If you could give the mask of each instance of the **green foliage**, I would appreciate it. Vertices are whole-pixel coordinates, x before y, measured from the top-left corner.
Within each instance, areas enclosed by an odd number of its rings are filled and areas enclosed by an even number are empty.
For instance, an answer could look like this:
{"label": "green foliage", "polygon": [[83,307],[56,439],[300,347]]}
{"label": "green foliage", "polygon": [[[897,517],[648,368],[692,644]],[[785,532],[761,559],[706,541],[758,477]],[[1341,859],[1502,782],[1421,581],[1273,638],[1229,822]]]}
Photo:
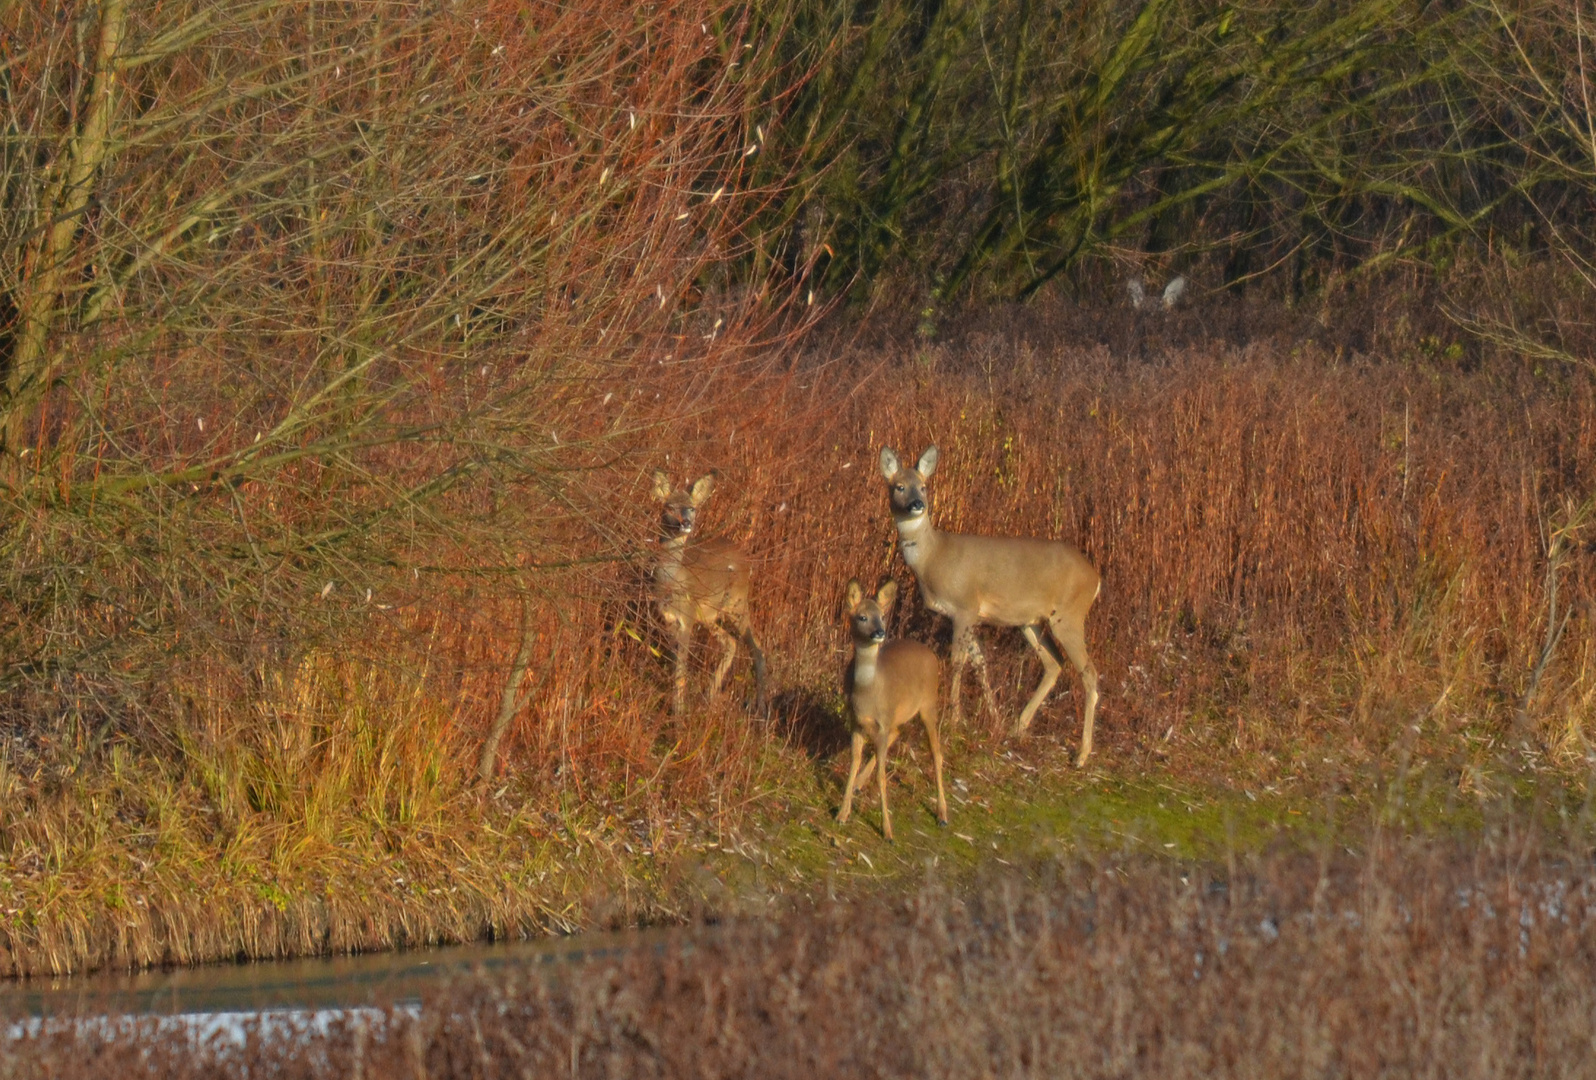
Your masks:
{"label": "green foliage", "polygon": [[1021,297],[1088,263],[1212,264],[1211,287],[1278,271],[1298,294],[1335,270],[1408,256],[1434,260],[1449,246],[1534,217],[1528,197],[1562,197],[1560,220],[1587,203],[1591,187],[1545,165],[1552,147],[1578,146],[1577,125],[1562,132],[1547,117],[1556,111],[1528,92],[1504,92],[1500,81],[1527,55],[1571,57],[1553,19],[1534,22],[1535,4],[1509,20],[1489,5],[1439,6],[1400,0],[1320,0],[1310,3],[1142,0],[950,0],[946,2],[799,0],[790,50],[817,67],[793,105],[779,151],[799,158],[799,180],[777,228],[798,222],[822,283],[867,294],[891,271],[907,274],[939,297],[970,288]]}

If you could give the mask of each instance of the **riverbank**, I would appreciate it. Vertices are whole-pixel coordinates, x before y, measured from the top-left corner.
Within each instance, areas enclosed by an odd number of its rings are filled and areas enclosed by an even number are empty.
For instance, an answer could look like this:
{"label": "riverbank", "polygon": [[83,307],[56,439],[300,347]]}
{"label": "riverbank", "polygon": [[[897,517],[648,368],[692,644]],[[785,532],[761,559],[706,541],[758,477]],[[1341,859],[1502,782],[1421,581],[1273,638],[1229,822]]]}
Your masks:
{"label": "riverbank", "polygon": [[[1281,844],[1353,846],[1404,814],[1421,831],[1474,829],[1504,806],[1560,829],[1583,827],[1596,667],[1589,592],[1596,455],[1596,382],[1578,369],[1552,374],[1503,355],[1463,363],[1406,331],[1377,338],[1378,354],[1350,353],[1313,319],[1217,299],[1148,327],[1131,359],[1112,347],[1124,319],[1063,304],[983,315],[943,341],[835,336],[780,374],[757,374],[719,409],[691,414],[655,456],[606,472],[614,536],[635,538],[628,557],[553,570],[533,588],[447,566],[406,599],[319,586],[304,602],[367,611],[371,635],[268,654],[244,673],[195,655],[161,691],[162,708],[96,726],[78,713],[14,731],[0,747],[0,970],[13,975],[374,950],[781,909],[786,901],[942,874],[974,874],[984,860],[1130,850],[1212,862]],[[896,551],[874,463],[883,444],[913,455],[933,441],[943,450],[931,497],[943,528],[1074,539],[1104,575],[1087,634],[1104,696],[1091,769],[1071,769],[1066,748],[1079,738],[1078,684],[1068,671],[1024,742],[969,697],[949,755],[953,825],[937,831],[924,812],[924,754],[912,732],[893,759],[899,845],[881,845],[871,796],[846,829],[833,825],[845,760],[843,584],[896,578],[905,592],[890,631],[947,649],[948,622],[924,611]],[[754,566],[753,610],[776,690],[770,723],[742,712],[749,662],[740,658],[725,700],[704,705],[709,649],[694,652],[694,707],[678,718],[668,712],[669,660],[645,586],[657,511],[647,477],[657,463],[681,478],[721,470],[704,528],[743,544]],[[985,644],[1000,707],[1013,716],[1039,672],[1017,633],[991,630]],[[477,771],[487,730],[508,719],[484,781]]]}
{"label": "riverbank", "polygon": [[96,831],[98,845],[61,870],[18,871],[14,858],[0,877],[7,895],[3,926],[10,974],[57,974],[79,970],[355,952],[782,913],[820,898],[913,891],[930,879],[958,889],[985,877],[1082,859],[1133,858],[1233,867],[1275,852],[1357,851],[1381,835],[1472,836],[1492,822],[1515,820],[1521,829],[1590,830],[1579,792],[1524,774],[1496,777],[1502,791],[1534,792],[1534,798],[1462,796],[1456,778],[1433,774],[1391,778],[1326,765],[1318,775],[1224,784],[1165,767],[1129,769],[1114,761],[1075,770],[1067,742],[1048,735],[994,748],[961,735],[952,738],[948,766],[951,823],[938,829],[926,751],[912,744],[895,751],[892,780],[898,843],[881,839],[877,806],[868,791],[848,826],[833,821],[846,761],[837,755],[816,761],[795,744],[772,741],[762,784],[736,812],[645,817],[645,802],[595,797],[566,809],[537,801],[539,789],[512,781],[441,804],[435,818],[322,845],[293,841],[288,830],[237,835],[206,850],[203,837]]}
{"label": "riverbank", "polygon": [[7,1075],[98,1076],[113,1058],[121,1075],[358,1076],[765,1076],[990,1075],[1222,1077],[1387,1073],[1484,1077],[1580,1074],[1588,1058],[1596,894],[1586,858],[1499,833],[1471,839],[1382,840],[1365,852],[1271,853],[1229,868],[1137,855],[1055,860],[1041,873],[1000,872],[964,890],[925,880],[918,887],[797,905],[772,918],[738,920],[563,971],[561,979],[511,964],[434,983],[419,1000],[383,1009],[245,1016],[197,1043],[202,1026],[161,1021],[37,1024],[0,1049]]}

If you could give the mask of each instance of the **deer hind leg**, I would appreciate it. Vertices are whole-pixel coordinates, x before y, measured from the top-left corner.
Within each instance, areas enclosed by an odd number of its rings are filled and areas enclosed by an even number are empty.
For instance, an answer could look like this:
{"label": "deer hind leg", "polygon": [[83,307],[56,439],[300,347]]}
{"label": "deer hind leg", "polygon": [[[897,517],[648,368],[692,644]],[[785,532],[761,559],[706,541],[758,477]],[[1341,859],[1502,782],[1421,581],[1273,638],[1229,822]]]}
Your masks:
{"label": "deer hind leg", "polygon": [[745,617],[740,627],[741,640],[747,648],[753,660],[756,689],[752,710],[757,716],[768,718],[769,712],[769,702],[766,659],[749,621]]}
{"label": "deer hind leg", "polygon": [[721,692],[726,678],[735,660],[737,649],[737,639],[717,623],[711,622],[708,626],[712,634],[721,646],[722,654],[714,673],[710,695],[711,699],[717,698]]}
{"label": "deer hind leg", "polygon": [[1022,711],[1015,728],[1015,735],[1025,734],[1042,702],[1052,690],[1062,669],[1062,665],[1051,647],[1040,638],[1034,626],[1021,627],[1023,635],[1041,661],[1044,669],[1043,676],[1032,696]]}
{"label": "deer hind leg", "polygon": [[921,717],[932,757],[937,789],[938,805],[938,823],[946,826],[949,820],[943,778],[943,754],[939,736],[937,708],[934,700],[922,710]]}
{"label": "deer hind leg", "polygon": [[862,789],[863,786],[868,783],[874,773],[877,763],[877,759],[872,751],[872,755],[869,761],[865,762],[862,770],[855,781],[856,787]]}
{"label": "deer hind leg", "polygon": [[838,824],[847,823],[851,814],[852,802],[856,787],[861,783],[860,770],[862,754],[865,742],[865,735],[856,729],[852,734],[851,765],[842,804],[837,817]]}
{"label": "deer hind leg", "polygon": [[[873,775],[879,758],[873,754],[869,761],[865,762],[863,769],[856,782],[860,789],[867,784]],[[887,744],[889,751],[896,741],[899,733],[895,728],[888,736]]]}
{"label": "deer hind leg", "polygon": [[1077,767],[1084,766],[1092,752],[1095,713],[1099,698],[1097,672],[1087,652],[1083,625],[1056,616],[1050,623],[1051,634],[1077,669],[1082,681],[1085,697],[1082,743],[1076,762]]}
{"label": "deer hind leg", "polygon": [[[872,757],[865,763],[862,771],[855,782],[860,789],[872,778],[878,759],[872,752]],[[888,750],[894,745],[898,736],[898,731],[894,730],[888,736]]]}

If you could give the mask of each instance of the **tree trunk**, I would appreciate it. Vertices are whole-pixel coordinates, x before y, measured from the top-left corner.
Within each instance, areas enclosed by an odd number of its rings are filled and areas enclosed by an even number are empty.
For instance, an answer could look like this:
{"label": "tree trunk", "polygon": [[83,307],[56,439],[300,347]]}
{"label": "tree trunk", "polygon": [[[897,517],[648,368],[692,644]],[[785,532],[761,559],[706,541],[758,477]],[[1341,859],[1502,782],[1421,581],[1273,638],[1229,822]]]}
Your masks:
{"label": "tree trunk", "polygon": [[523,694],[520,689],[529,668],[536,637],[536,624],[532,616],[532,606],[529,598],[522,594],[521,643],[504,688],[500,709],[482,749],[478,769],[479,776],[485,781],[493,778],[496,765],[498,748],[510,723],[526,704],[531,694]]}
{"label": "tree trunk", "polygon": [[14,350],[6,375],[6,401],[0,448],[14,477],[19,476],[28,412],[47,388],[51,374],[44,363],[48,337],[61,308],[61,292],[69,256],[109,143],[110,124],[114,111],[115,68],[125,23],[125,0],[102,0],[99,39],[91,88],[81,125],[66,152],[65,168],[45,196],[40,207],[42,231],[26,257]]}

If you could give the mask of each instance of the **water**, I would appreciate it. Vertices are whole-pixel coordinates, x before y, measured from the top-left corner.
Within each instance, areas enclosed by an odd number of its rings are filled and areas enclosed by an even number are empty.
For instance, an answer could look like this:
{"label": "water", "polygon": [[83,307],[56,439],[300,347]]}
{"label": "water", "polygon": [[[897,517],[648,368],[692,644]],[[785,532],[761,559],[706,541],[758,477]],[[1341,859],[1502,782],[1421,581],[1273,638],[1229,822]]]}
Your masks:
{"label": "water", "polygon": [[577,966],[618,957],[639,949],[661,949],[681,932],[667,929],[587,934],[525,942],[455,946],[341,957],[221,964],[133,973],[106,972],[0,983],[0,1016],[12,1018],[124,1017],[131,1016],[245,1017],[277,1013],[334,1016],[347,1011],[366,1011],[395,1004],[414,1010],[424,991],[450,977],[515,968],[541,970],[552,978]]}

